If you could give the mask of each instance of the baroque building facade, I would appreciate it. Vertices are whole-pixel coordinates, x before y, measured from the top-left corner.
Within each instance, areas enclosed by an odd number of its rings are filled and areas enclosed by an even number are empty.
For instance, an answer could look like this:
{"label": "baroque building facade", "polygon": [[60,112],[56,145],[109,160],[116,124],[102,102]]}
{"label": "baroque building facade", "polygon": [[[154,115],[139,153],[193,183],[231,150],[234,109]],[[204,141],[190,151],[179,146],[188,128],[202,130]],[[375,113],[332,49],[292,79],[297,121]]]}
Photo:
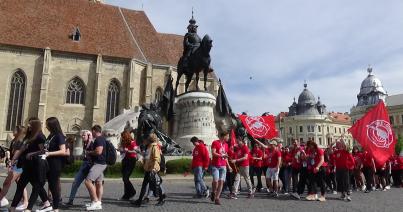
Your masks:
{"label": "baroque building facade", "polygon": [[289,108],[289,112],[283,112],[278,115],[276,119],[276,126],[280,131],[280,136],[283,143],[287,146],[292,144],[293,139],[297,139],[302,143],[306,143],[307,140],[312,139],[322,148],[324,148],[342,138],[351,146],[352,144],[352,137],[347,131],[351,126],[351,120],[348,114],[344,113],[331,112],[327,112],[326,107],[320,100],[319,96],[317,101],[312,92],[308,90],[308,86],[305,82],[304,88],[298,98],[298,102],[294,101]]}
{"label": "baroque building facade", "polygon": [[372,72],[374,71],[369,67],[367,70],[368,74],[366,78],[362,82],[360,88],[359,94],[357,96],[357,105],[351,108],[350,112],[353,123],[365,115],[365,113],[369,110],[381,100],[384,101],[388,109],[389,116],[391,125],[392,125],[396,135],[403,136],[403,94],[389,95],[386,91],[380,79],[375,76]]}
{"label": "baroque building facade", "polygon": [[[162,98],[163,89],[170,75],[176,80],[176,64],[182,54],[183,36],[157,32],[143,11],[137,11],[104,4],[100,1],[76,0],[40,0],[36,1],[14,0],[2,0],[0,4],[0,81],[0,134],[0,144],[10,140],[12,131],[16,125],[24,125],[29,117],[38,117],[43,121],[52,116],[59,117],[63,131],[68,135],[77,135],[81,129],[88,129],[95,124],[102,125],[127,110],[138,110],[142,104],[156,101]],[[209,91],[214,93],[218,88],[214,75],[209,75],[208,84]],[[178,94],[184,92],[184,82],[181,81]]]}

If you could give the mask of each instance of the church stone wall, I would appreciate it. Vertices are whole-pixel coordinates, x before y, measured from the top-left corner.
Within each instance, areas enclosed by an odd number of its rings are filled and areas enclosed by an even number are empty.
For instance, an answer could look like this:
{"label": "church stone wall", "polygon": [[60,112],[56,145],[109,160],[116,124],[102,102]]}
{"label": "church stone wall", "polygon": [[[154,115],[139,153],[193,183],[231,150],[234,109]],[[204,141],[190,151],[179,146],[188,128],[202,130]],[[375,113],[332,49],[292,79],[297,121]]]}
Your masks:
{"label": "church stone wall", "polygon": [[19,68],[23,71],[26,77],[25,98],[24,100],[23,117],[24,122],[28,117],[36,115],[38,110],[40,83],[40,75],[42,71],[43,58],[41,52],[21,49],[16,49],[0,46],[0,111],[0,140],[7,140],[10,133],[5,131],[6,127],[8,105],[10,93],[10,85],[12,76]]}

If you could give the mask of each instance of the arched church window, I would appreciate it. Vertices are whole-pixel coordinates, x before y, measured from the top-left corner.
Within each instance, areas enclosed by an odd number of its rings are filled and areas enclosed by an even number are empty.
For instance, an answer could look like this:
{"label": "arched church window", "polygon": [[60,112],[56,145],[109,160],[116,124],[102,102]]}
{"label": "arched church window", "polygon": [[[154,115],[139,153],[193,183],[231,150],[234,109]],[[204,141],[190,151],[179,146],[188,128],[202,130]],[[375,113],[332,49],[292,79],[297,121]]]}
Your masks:
{"label": "arched church window", "polygon": [[85,86],[83,82],[80,78],[76,77],[71,80],[70,81],[67,88],[66,101],[67,104],[84,104],[85,102]]}
{"label": "arched church window", "polygon": [[154,101],[156,103],[161,101],[163,97],[163,92],[162,87],[161,89],[160,87],[156,89]]}
{"label": "arched church window", "polygon": [[18,70],[18,71],[14,73],[11,79],[10,88],[9,101],[7,114],[6,131],[12,131],[16,125],[22,125],[24,101],[25,93],[26,79],[25,75],[22,70]]}
{"label": "arched church window", "polygon": [[117,116],[119,112],[119,103],[120,89],[119,82],[116,80],[112,80],[109,85],[108,90],[107,103],[106,118],[106,122],[107,122]]}

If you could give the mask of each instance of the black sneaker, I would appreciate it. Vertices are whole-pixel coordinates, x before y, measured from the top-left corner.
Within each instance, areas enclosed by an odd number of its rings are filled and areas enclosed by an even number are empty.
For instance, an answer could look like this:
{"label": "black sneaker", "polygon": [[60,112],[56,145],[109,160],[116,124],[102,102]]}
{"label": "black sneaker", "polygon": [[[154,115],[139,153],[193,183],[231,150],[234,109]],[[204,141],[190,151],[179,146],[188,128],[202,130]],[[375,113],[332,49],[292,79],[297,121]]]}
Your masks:
{"label": "black sneaker", "polygon": [[210,199],[213,203],[215,199],[215,194],[213,191],[210,196]]}
{"label": "black sneaker", "polygon": [[63,208],[67,209],[73,206],[74,206],[73,203],[73,201],[69,201],[65,203],[61,203],[60,206]]}
{"label": "black sneaker", "polygon": [[142,200],[137,200],[129,202],[135,206],[133,207],[141,207],[142,202],[140,201]]}
{"label": "black sneaker", "polygon": [[160,199],[156,205],[157,206],[163,206],[165,202],[165,201],[163,198],[161,201]]}

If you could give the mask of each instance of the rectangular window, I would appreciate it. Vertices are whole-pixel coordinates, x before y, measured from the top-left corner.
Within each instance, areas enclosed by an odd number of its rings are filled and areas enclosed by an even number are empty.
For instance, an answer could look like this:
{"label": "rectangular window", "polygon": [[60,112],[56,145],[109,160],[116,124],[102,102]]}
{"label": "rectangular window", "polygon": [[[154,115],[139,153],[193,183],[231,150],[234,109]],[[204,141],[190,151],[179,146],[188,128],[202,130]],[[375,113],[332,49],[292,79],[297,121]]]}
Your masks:
{"label": "rectangular window", "polygon": [[337,128],[335,126],[334,131],[334,133],[337,133]]}
{"label": "rectangular window", "polygon": [[303,131],[303,126],[298,127],[301,129],[299,130],[301,134]]}
{"label": "rectangular window", "polygon": [[300,143],[303,143],[303,138],[300,138]]}
{"label": "rectangular window", "polygon": [[341,128],[339,128],[339,132],[341,135]]}
{"label": "rectangular window", "polygon": [[330,130],[329,127],[327,127],[327,131],[329,134]]}
{"label": "rectangular window", "polygon": [[292,134],[292,127],[289,127],[289,133]]}
{"label": "rectangular window", "polygon": [[318,126],[318,132],[321,132],[321,126]]}
{"label": "rectangular window", "polygon": [[322,139],[323,138],[319,137],[319,144],[322,145]]}
{"label": "rectangular window", "polygon": [[401,115],[401,120],[400,124],[403,125],[403,115]]}
{"label": "rectangular window", "polygon": [[393,116],[389,116],[390,120],[390,124],[393,125],[394,125],[394,117]]}

